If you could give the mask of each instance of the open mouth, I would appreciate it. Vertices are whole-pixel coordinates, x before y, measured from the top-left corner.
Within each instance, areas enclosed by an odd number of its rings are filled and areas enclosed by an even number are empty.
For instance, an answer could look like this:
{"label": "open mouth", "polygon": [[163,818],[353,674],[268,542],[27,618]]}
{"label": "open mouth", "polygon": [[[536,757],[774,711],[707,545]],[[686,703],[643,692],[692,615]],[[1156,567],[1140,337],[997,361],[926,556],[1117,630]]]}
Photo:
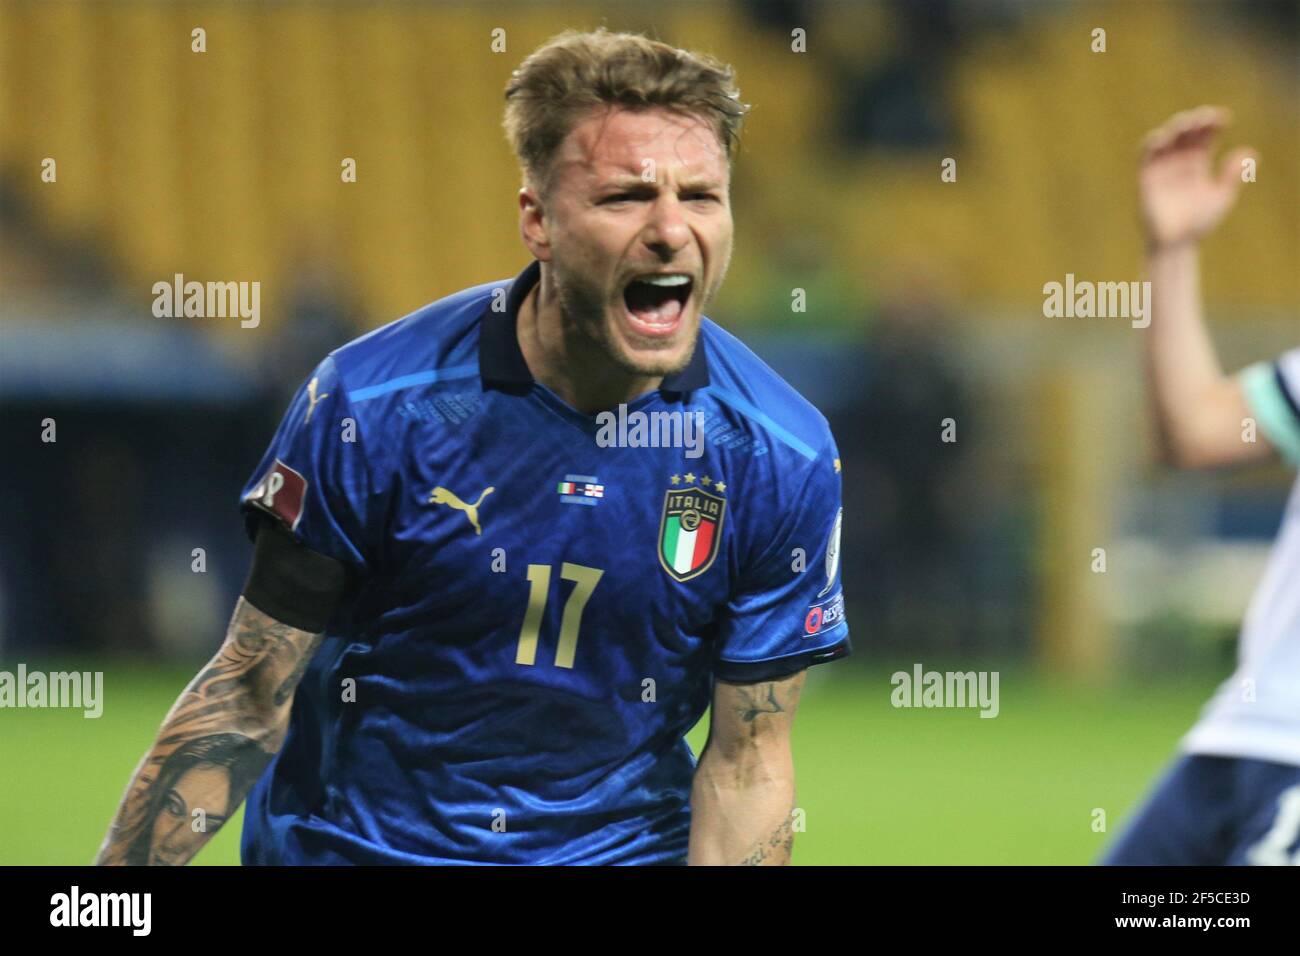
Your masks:
{"label": "open mouth", "polygon": [[624,289],[624,301],[633,328],[642,335],[663,336],[672,334],[678,326],[693,289],[693,279],[684,273],[651,273],[634,277]]}

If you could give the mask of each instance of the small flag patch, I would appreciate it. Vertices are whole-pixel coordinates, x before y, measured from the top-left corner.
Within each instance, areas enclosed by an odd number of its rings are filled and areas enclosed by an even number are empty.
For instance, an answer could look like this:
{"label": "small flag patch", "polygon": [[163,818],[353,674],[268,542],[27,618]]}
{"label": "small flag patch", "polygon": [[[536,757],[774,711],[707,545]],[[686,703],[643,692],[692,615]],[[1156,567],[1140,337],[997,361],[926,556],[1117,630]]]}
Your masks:
{"label": "small flag patch", "polygon": [[566,475],[563,480],[557,484],[557,491],[560,495],[562,503],[592,506],[597,505],[597,500],[604,497],[605,486],[599,482],[595,476],[579,475]]}

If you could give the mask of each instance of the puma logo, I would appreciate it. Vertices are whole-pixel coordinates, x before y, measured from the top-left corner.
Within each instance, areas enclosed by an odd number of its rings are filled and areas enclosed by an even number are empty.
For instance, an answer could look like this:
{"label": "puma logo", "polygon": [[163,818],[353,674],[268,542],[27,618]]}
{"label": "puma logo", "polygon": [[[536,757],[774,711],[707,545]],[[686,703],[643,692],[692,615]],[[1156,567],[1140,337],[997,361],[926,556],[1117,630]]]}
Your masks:
{"label": "puma logo", "polygon": [[464,511],[476,534],[481,536],[481,528],[478,518],[478,509],[484,499],[495,490],[494,487],[488,487],[480,495],[477,501],[471,505],[465,503],[453,492],[442,486],[433,488],[427,503],[434,504],[444,504],[456,510]]}
{"label": "puma logo", "polygon": [[309,383],[307,389],[309,400],[309,408],[306,416],[304,420],[304,424],[310,421],[311,416],[317,403],[331,393],[323,393],[318,396],[316,392],[318,385],[318,378],[314,376]]}

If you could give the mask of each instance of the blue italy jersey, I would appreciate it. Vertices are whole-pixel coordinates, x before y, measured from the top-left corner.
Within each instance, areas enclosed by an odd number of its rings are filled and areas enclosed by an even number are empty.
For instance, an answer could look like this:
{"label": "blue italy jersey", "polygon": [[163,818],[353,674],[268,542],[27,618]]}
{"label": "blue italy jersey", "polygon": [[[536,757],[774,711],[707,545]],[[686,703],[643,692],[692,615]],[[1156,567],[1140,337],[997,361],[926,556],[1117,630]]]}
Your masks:
{"label": "blue italy jersey", "polygon": [[360,863],[672,863],[686,859],[694,757],[683,737],[709,706],[714,677],[739,683],[783,676],[850,653],[839,574],[840,482],[838,454],[824,417],[728,332],[705,318],[690,365],[610,415],[583,415],[532,378],[516,341],[516,312],[541,274],[536,261],[513,280],[482,285],[449,296],[332,352],[301,388],[241,499],[250,519],[259,510],[280,520],[305,547],[349,565],[354,583],[297,689],[285,745],[248,797],[242,848],[246,863],[299,864]]}

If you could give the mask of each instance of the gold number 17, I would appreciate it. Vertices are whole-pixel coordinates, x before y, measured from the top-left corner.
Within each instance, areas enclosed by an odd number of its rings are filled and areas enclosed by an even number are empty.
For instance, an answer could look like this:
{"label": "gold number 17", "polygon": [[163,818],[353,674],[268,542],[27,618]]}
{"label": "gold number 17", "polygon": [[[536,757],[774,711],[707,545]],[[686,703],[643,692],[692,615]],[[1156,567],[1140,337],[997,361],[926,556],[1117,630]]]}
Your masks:
{"label": "gold number 17", "polygon": [[[604,571],[565,562],[561,566],[561,579],[575,582],[575,586],[565,604],[562,616],[559,641],[556,650],[555,667],[573,668],[582,614],[589,599]],[[531,665],[535,663],[540,627],[548,599],[552,566],[541,564],[529,564],[527,573],[530,589],[528,605],[518,643],[516,664]]]}

